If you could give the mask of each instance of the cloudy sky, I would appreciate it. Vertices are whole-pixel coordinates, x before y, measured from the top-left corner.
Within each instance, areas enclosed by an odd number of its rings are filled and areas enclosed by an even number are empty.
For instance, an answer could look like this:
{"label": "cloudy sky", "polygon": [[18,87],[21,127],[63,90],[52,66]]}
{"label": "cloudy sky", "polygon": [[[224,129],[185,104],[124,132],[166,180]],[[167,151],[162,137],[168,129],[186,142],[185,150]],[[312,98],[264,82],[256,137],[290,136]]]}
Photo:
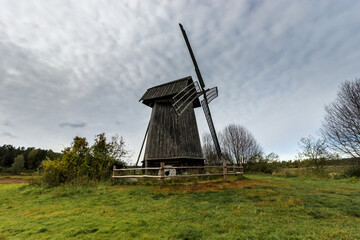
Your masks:
{"label": "cloudy sky", "polygon": [[[183,23],[190,40],[207,87],[219,86],[219,96],[210,105],[216,128],[220,130],[230,123],[242,124],[251,131],[267,153],[275,152],[284,160],[293,158],[297,152],[298,141],[309,134],[316,135],[324,115],[324,106],[334,100],[340,83],[360,76],[360,1],[277,1],[134,1],[90,1],[0,0],[0,144],[11,144],[17,146],[32,146],[59,151],[68,146],[76,135],[87,137],[91,141],[96,134],[103,132],[110,136],[116,133],[124,137],[128,148],[134,152],[133,159],[137,157],[150,115],[152,110],[138,101],[148,87],[191,75],[196,81],[196,75],[178,24]],[[200,134],[208,130],[201,108],[197,109],[196,113]]]}

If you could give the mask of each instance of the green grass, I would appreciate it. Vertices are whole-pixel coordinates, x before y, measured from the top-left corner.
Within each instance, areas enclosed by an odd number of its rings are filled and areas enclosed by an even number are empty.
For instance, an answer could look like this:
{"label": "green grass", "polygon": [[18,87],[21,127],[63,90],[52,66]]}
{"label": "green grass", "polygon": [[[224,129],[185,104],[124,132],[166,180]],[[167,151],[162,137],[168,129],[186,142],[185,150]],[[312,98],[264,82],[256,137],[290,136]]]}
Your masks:
{"label": "green grass", "polygon": [[247,179],[239,180],[233,179],[225,183],[219,180],[186,184],[148,185],[125,186],[121,185],[75,186],[64,186],[51,189],[46,189],[25,184],[0,184],[0,239],[160,239],[360,239],[360,183],[358,179],[343,180],[308,178],[285,178],[257,175],[246,175]]}

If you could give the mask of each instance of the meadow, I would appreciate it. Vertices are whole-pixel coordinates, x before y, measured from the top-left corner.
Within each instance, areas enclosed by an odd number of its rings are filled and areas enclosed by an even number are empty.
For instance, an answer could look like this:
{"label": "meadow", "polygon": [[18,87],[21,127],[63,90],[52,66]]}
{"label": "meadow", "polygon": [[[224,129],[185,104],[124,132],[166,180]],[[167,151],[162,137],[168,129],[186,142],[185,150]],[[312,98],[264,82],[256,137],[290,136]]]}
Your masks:
{"label": "meadow", "polygon": [[220,179],[215,180],[160,184],[123,185],[104,183],[90,186],[66,185],[48,189],[23,183],[19,184],[0,184],[0,239],[360,239],[360,180],[355,178],[349,179],[334,179],[293,177],[289,178],[266,175],[245,175],[244,179],[233,177],[224,182]]}

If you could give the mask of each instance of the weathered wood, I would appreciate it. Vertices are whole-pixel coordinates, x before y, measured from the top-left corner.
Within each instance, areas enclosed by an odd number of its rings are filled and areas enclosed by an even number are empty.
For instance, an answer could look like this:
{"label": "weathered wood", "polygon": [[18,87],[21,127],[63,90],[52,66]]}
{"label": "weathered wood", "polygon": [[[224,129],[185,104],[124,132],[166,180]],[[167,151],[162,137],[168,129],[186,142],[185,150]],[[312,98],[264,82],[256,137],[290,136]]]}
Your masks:
{"label": "weathered wood", "polygon": [[161,179],[163,182],[165,175],[165,173],[164,169],[165,163],[163,162],[160,163],[160,169],[161,167],[160,172]]}
{"label": "weathered wood", "polygon": [[[161,162],[160,167],[144,168],[134,168],[120,169],[116,169],[116,166],[113,166],[113,173],[112,178],[159,178],[163,181],[165,178],[176,177],[193,177],[214,176],[219,176],[223,175],[225,181],[227,175],[243,175],[243,167],[241,166],[227,166],[226,163],[223,163],[223,166],[192,166],[170,167],[165,167],[165,162]],[[183,175],[165,176],[165,169],[205,169],[207,168],[222,168],[224,172],[220,173],[215,173],[195,174]],[[118,176],[114,173],[117,171],[135,171],[137,170],[160,170],[160,176],[145,174],[147,175],[124,175]],[[228,168],[233,168],[233,172],[228,172]],[[235,172],[235,169],[241,169],[240,172]]]}
{"label": "weathered wood", "polygon": [[[183,175],[167,176],[163,178],[183,177],[196,177],[213,176],[221,176],[225,174],[222,173],[212,173],[208,174],[199,174]],[[113,176],[113,178],[161,178],[161,176],[149,175],[125,175],[121,176]],[[227,173],[226,175],[243,175],[243,172],[238,172],[236,173]]]}
{"label": "weathered wood", "polygon": [[[192,78],[193,77],[190,76],[183,78],[173,81],[172,81],[162,84],[149,88],[141,98],[140,100],[144,104],[150,107],[153,107],[156,100],[162,99],[165,98],[171,98],[182,90],[187,86],[193,82]],[[198,99],[195,99],[193,107],[200,107],[200,103]]]}
{"label": "weathered wood", "polygon": [[158,167],[152,167],[148,168],[134,168],[118,169],[114,169],[114,171],[125,171],[140,170],[160,170],[160,168]]}
{"label": "weathered wood", "polygon": [[212,176],[220,176],[224,174],[222,173],[213,173],[209,174],[194,174],[184,175],[168,176],[166,177],[197,177]]}
{"label": "weathered wood", "polygon": [[222,168],[222,166],[190,166],[192,167],[184,166],[181,166],[177,167],[165,167],[165,169],[200,169],[215,168]]}
{"label": "weathered wood", "polygon": [[171,164],[171,159],[175,159],[182,162],[184,166],[191,158],[191,162],[198,161],[199,165],[203,165],[204,161],[202,155],[200,139],[195,116],[194,109],[189,107],[182,115],[178,117],[172,105],[170,100],[165,100],[163,101],[156,101],[153,107],[145,151],[144,160],[147,161],[147,166],[154,166],[155,162],[151,162],[154,160],[160,160],[167,159],[166,164]]}
{"label": "weathered wood", "polygon": [[[221,176],[225,174],[223,173],[212,173],[208,174],[199,174],[183,175],[167,176],[166,177],[166,178],[173,177],[197,177],[212,176]],[[244,173],[240,172],[238,173],[227,173],[224,175],[241,175]]]}
{"label": "weathered wood", "polygon": [[146,131],[144,137],[140,150],[137,160],[135,166],[138,166],[138,164],[142,151],[146,138],[149,128],[150,124],[150,120],[149,123],[148,123]]}
{"label": "weathered wood", "polygon": [[[178,166],[173,167],[165,166],[164,169],[201,169],[218,168],[223,168],[223,166],[182,166],[176,167]],[[139,168],[130,168],[116,169],[116,166],[114,166],[113,171],[123,171],[140,170],[160,170],[161,168],[162,167],[157,167]],[[227,166],[228,170],[229,168],[238,169],[243,169],[243,167],[235,166]]]}
{"label": "weathered wood", "polygon": [[124,175],[120,176],[113,176],[113,178],[160,178],[160,176],[150,175]]}
{"label": "weathered wood", "polygon": [[245,173],[241,172],[237,172],[233,173],[228,173],[225,175],[242,175]]}
{"label": "weathered wood", "polygon": [[144,104],[152,108],[152,109],[144,156],[144,166],[149,167],[158,167],[163,160],[168,165],[204,165],[204,160],[202,154],[200,139],[195,116],[194,108],[200,107],[200,102],[198,98],[193,99],[193,106],[190,107],[179,116],[176,113],[172,105],[174,96],[188,86],[194,83],[191,76],[156,86],[148,89],[140,100]]}
{"label": "weathered wood", "polygon": [[173,157],[159,158],[149,158],[148,156],[147,160],[150,161],[160,161],[164,160],[162,161],[171,160],[182,160],[183,158],[197,160],[206,160],[202,157],[198,157],[188,156],[175,157],[177,156]]}

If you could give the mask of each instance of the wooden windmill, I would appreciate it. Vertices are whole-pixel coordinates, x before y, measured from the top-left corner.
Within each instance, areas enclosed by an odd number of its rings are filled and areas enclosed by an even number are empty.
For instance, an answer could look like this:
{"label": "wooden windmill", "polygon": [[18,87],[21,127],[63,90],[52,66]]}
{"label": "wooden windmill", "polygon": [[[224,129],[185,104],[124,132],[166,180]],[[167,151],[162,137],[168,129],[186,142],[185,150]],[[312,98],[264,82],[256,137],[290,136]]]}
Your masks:
{"label": "wooden windmill", "polygon": [[[217,136],[208,104],[219,95],[216,87],[209,89],[205,89],[205,85],[185,31],[180,23],[179,24],[187,46],[191,56],[199,82],[193,80],[191,76],[180,79],[149,88],[145,93],[140,100],[144,104],[152,108],[152,112],[151,117],[140,152],[139,158],[146,138],[147,137],[143,166],[148,167],[155,167],[159,166],[161,161],[174,166],[188,165],[191,166],[204,165],[204,159],[202,153],[200,139],[194,109],[195,108],[202,106],[219,159],[221,159],[221,151]],[[198,99],[202,97],[201,101]]]}

